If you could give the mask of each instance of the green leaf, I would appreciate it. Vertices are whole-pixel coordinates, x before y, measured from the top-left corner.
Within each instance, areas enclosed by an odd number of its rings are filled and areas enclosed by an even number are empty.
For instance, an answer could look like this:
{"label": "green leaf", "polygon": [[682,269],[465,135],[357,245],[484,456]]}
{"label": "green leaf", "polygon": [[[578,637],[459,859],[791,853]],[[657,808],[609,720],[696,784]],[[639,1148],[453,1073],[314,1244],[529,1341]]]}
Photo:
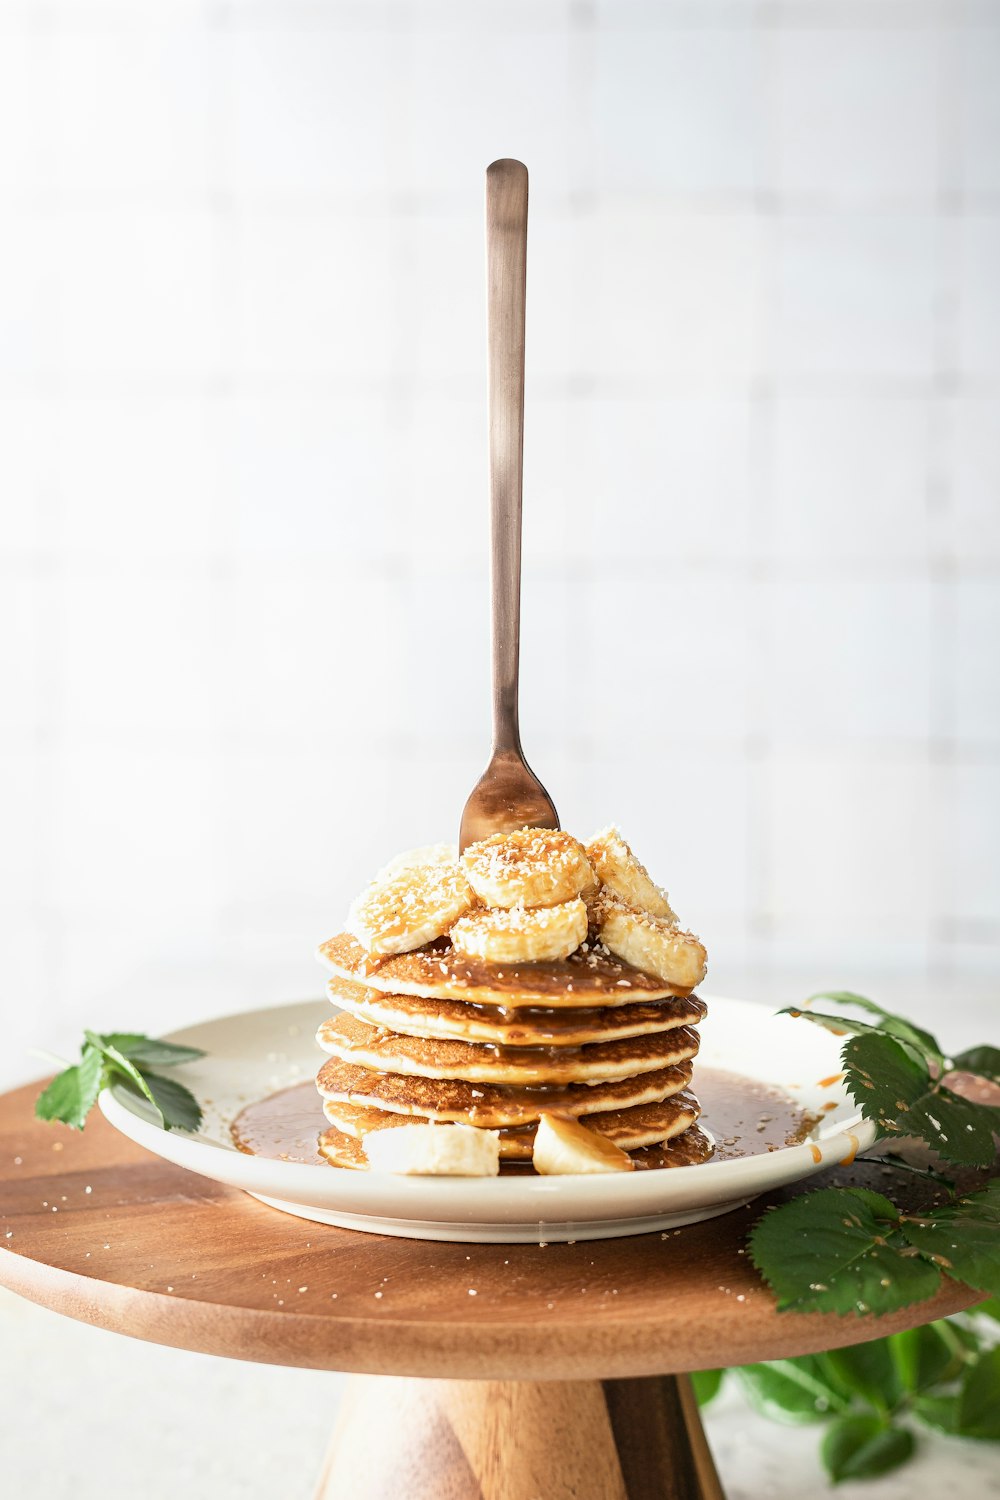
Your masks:
{"label": "green leaf", "polygon": [[996,1321],[1000,1322],[1000,1298],[991,1298],[970,1309],[970,1313],[974,1315],[985,1315]]}
{"label": "green leaf", "polygon": [[[98,1034],[87,1030],[85,1036],[89,1044],[100,1051],[105,1061],[107,1075],[118,1074],[131,1084],[135,1091],[141,1094],[153,1107],[160,1118],[160,1123],[166,1125],[163,1116],[142,1074],[137,1067],[114,1046]],[[106,1082],[110,1082],[110,1076],[106,1076]]]}
{"label": "green leaf", "polygon": [[925,1166],[919,1166],[901,1156],[893,1154],[892,1147],[890,1142],[886,1155],[882,1155],[872,1152],[865,1152],[863,1159],[866,1165],[886,1166],[897,1172],[902,1172],[921,1177],[944,1187],[950,1192],[954,1190],[955,1185],[954,1178],[936,1169]]}
{"label": "green leaf", "polygon": [[958,1415],[955,1430],[959,1435],[976,1439],[1000,1441],[1000,1346],[981,1355],[967,1370],[958,1399]]}
{"label": "green leaf", "polygon": [[161,1115],[166,1129],[178,1128],[188,1131],[197,1131],[202,1119],[202,1111],[197,1101],[188,1089],[175,1079],[147,1071],[144,1075],[146,1084]]}
{"label": "green leaf", "polygon": [[935,1037],[906,1019],[889,1011],[865,997],[849,991],[830,991],[813,996],[810,1001],[820,999],[857,1007],[880,1018],[880,1025],[877,1029],[899,1037],[915,1046],[917,1050],[926,1054],[938,1062],[943,1061],[943,1054]]}
{"label": "green leaf", "polygon": [[154,1067],[172,1066],[202,1058],[206,1054],[200,1049],[179,1045],[133,1033],[110,1033],[101,1035],[102,1042],[110,1045],[135,1064]]}
{"label": "green leaf", "polygon": [[151,1065],[171,1066],[205,1056],[201,1050],[149,1038],[142,1034],[117,1032],[101,1034],[86,1029],[80,1063],[67,1068],[54,1079],[36,1100],[35,1111],[39,1118],[60,1120],[76,1129],[81,1129],[102,1088],[117,1084],[132,1095],[139,1095],[151,1105],[164,1129],[179,1128],[196,1131],[203,1117],[200,1107],[188,1089],[174,1079],[147,1070]]}
{"label": "green leaf", "polygon": [[1000,1120],[993,1109],[960,1097],[932,1079],[925,1062],[919,1061],[899,1040],[878,1033],[849,1038],[842,1050],[847,1086],[865,1118],[874,1121],[886,1135],[917,1135],[945,1159],[960,1165],[989,1166],[995,1158],[994,1130]]}
{"label": "green leaf", "polygon": [[823,1365],[840,1384],[876,1410],[886,1413],[894,1408],[902,1395],[902,1383],[887,1340],[877,1339],[869,1342],[830,1351],[821,1357]]}
{"label": "green leaf", "polygon": [[883,1021],[882,1030],[908,1043],[916,1050],[940,1066],[944,1061],[944,1056],[934,1036],[901,1017],[886,1014]]}
{"label": "green leaf", "polygon": [[957,1280],[984,1292],[1000,1296],[1000,1179],[995,1179],[983,1189],[920,1216],[903,1216],[900,1225],[901,1235],[929,1262],[941,1267]]}
{"label": "green leaf", "polygon": [[883,1007],[863,996],[855,992],[844,990],[820,991],[810,996],[806,1003],[809,1007],[816,1000],[831,1001],[837,1004],[845,1004],[852,1005],[881,1017],[887,1014]]}
{"label": "green leaf", "polygon": [[845,1036],[857,1033],[862,1034],[881,1034],[880,1029],[865,1022],[849,1017],[845,1017],[798,1007],[783,1007],[776,1014],[805,1019],[839,1036]]}
{"label": "green leaf", "polygon": [[896,1040],[881,1034],[869,1034],[851,1038],[842,1049],[847,1086],[865,1118],[874,1121],[885,1133],[915,1134],[907,1118],[914,1103],[925,1095],[931,1086],[930,1071]]}
{"label": "green leaf", "polygon": [[826,1419],[832,1413],[845,1412],[850,1403],[825,1375],[818,1359],[811,1356],[738,1367],[735,1372],[751,1405],[764,1416],[791,1424],[807,1423]]}
{"label": "green leaf", "polygon": [[937,1266],[917,1256],[901,1254],[906,1245],[896,1226],[900,1215],[888,1198],[862,1188],[829,1188],[807,1193],[765,1213],[752,1230],[748,1241],[752,1261],[777,1295],[779,1310],[885,1313],[925,1299],[936,1290],[941,1280]]}
{"label": "green leaf", "polygon": [[924,1392],[937,1383],[946,1379],[950,1373],[957,1376],[963,1366],[937,1324],[932,1323],[891,1335],[886,1342],[903,1388],[912,1395]]}
{"label": "green leaf", "polygon": [[692,1372],[690,1376],[696,1399],[700,1406],[707,1406],[717,1395],[721,1387],[725,1373],[725,1369],[715,1369],[706,1371]]}
{"label": "green leaf", "polygon": [[919,1420],[938,1431],[952,1435],[956,1433],[958,1421],[959,1398],[957,1394],[951,1395],[919,1395],[913,1402],[912,1411]]}
{"label": "green leaf", "polygon": [[[899,1215],[887,1198],[857,1189],[828,1189],[801,1197],[770,1212],[755,1225],[748,1240],[753,1261],[777,1295],[779,1309],[882,1313],[927,1298],[939,1286],[942,1269],[970,1286],[1000,1298],[1000,1183],[924,1214]],[[924,1142],[941,1160],[921,1174],[955,1191],[940,1165],[987,1168],[995,1161],[1000,1109],[958,1095],[943,1083],[950,1064],[934,1035],[852,991],[829,991],[812,997],[864,1012],[876,1022],[809,1009],[786,1008],[782,1013],[801,1016],[847,1039],[841,1049],[845,1083],[863,1115],[886,1137],[914,1137]],[[926,1332],[892,1346],[890,1376],[850,1369],[851,1354],[825,1355],[827,1376],[886,1411],[903,1396],[929,1395],[934,1382],[956,1380],[963,1369],[962,1338],[953,1330],[949,1337]],[[982,1044],[956,1056],[954,1067],[1000,1081],[1000,1049]]]}
{"label": "green leaf", "polygon": [[850,1479],[872,1478],[896,1469],[911,1457],[915,1446],[914,1435],[904,1428],[888,1425],[877,1416],[849,1415],[838,1418],[825,1433],[821,1446],[821,1459],[834,1484]]}
{"label": "green leaf", "polygon": [[58,1120],[74,1129],[82,1130],[87,1115],[95,1102],[101,1086],[102,1068],[102,1054],[92,1047],[84,1046],[80,1064],[73,1065],[58,1074],[35,1101],[35,1115],[42,1120]]}
{"label": "green leaf", "polygon": [[1000,1082],[1000,1049],[984,1044],[967,1049],[957,1055],[951,1060],[955,1070],[968,1072],[993,1081]]}
{"label": "green leaf", "polygon": [[920,1136],[939,1156],[958,1165],[986,1167],[993,1164],[996,1154],[994,1134],[1000,1126],[1000,1115],[992,1108],[954,1094],[942,1085],[938,1086],[912,1104],[908,1113],[900,1123],[903,1132]]}
{"label": "green leaf", "polygon": [[891,1035],[906,1045],[920,1062],[930,1060],[939,1065],[943,1063],[943,1056],[934,1037],[900,1017],[893,1016],[872,1005],[870,1006],[880,1017],[880,1024],[876,1025],[852,1017],[794,1007],[786,1007],[777,1013],[809,1020],[838,1036],[856,1035],[881,1037]]}

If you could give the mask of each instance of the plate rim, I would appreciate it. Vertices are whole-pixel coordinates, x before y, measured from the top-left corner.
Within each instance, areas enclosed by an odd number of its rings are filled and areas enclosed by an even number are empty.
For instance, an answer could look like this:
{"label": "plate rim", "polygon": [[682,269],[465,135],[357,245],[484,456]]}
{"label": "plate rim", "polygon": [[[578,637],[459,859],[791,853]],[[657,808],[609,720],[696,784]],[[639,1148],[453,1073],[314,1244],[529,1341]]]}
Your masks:
{"label": "plate rim", "polygon": [[[539,1210],[539,1223],[580,1222],[581,1211],[553,1213],[561,1196],[581,1200],[585,1212],[610,1225],[617,1218],[652,1217],[669,1211],[673,1194],[663,1197],[667,1180],[684,1187],[683,1199],[699,1198],[702,1206],[739,1199],[744,1201],[837,1164],[870,1148],[877,1137],[876,1127],[857,1110],[827,1136],[753,1156],[690,1165],[680,1169],[651,1169],[642,1173],[488,1178],[409,1177],[398,1174],[365,1173],[318,1163],[287,1162],[249,1154],[184,1132],[169,1132],[144,1116],[139,1099],[134,1109],[106,1088],[97,1102],[109,1124],[144,1149],[183,1168],[247,1192],[352,1214],[404,1218],[429,1225],[494,1221],[499,1228],[512,1222],[513,1212],[533,1222],[529,1204]],[[247,1008],[195,1021],[164,1033],[164,1040],[188,1039],[195,1030],[303,1008],[330,1005],[324,997]],[[781,1016],[771,1006],[727,996],[704,996],[707,1006],[735,1006],[773,1022]],[[396,1203],[391,1215],[384,1206],[388,1187]],[[261,1165],[278,1176],[261,1183]],[[761,1166],[770,1165],[761,1182]]]}

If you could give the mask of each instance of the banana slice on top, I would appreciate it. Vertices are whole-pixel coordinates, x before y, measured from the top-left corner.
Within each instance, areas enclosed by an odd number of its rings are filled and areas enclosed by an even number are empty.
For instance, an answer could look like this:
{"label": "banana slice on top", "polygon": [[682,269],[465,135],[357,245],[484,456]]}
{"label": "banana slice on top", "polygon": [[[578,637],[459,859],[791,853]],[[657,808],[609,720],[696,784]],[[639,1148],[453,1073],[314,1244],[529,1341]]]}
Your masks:
{"label": "banana slice on top", "polygon": [[511,833],[496,834],[469,846],[462,857],[461,864],[475,893],[486,906],[504,908],[523,907],[549,907],[570,901],[596,886],[596,878],[581,842],[562,830],[529,828]]}
{"label": "banana slice on top", "polygon": [[586,855],[597,876],[612,895],[629,907],[675,923],[677,919],[668,901],[667,894],[653,882],[648,872],[615,827],[611,826],[595,835],[586,848]]}
{"label": "banana slice on top", "polygon": [[475,905],[475,895],[458,864],[432,862],[409,865],[389,876],[377,877],[353,903],[348,916],[348,929],[372,956],[409,952],[445,934],[454,923]]}
{"label": "banana slice on top", "polygon": [[598,929],[600,939],[611,952],[634,967],[657,976],[682,989],[692,989],[704,979],[706,971],[706,949],[696,937],[661,917],[634,910],[612,900],[602,906]]}
{"label": "banana slice on top", "polygon": [[557,905],[526,908],[520,906],[475,912],[456,922],[449,933],[455,950],[492,964],[548,961],[568,958],[587,936],[588,924],[587,907],[579,897]]}
{"label": "banana slice on top", "polygon": [[437,843],[431,845],[419,846],[396,855],[374,875],[373,882],[380,882],[418,865],[456,866],[458,862],[458,848],[456,844]]}

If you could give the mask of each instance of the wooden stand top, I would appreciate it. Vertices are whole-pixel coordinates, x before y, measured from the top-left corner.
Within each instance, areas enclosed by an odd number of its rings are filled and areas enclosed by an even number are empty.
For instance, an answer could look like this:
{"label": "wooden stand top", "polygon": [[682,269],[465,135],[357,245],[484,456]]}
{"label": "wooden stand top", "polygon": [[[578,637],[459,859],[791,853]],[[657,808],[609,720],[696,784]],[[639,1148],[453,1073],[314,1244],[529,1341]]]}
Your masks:
{"label": "wooden stand top", "polygon": [[[858,1342],[960,1311],[980,1296],[946,1279],[934,1298],[883,1318],[781,1313],[744,1253],[745,1234],[768,1200],[685,1229],[622,1239],[546,1245],[469,1245],[379,1237],[300,1220],[161,1160],[131,1143],[95,1114],[80,1135],[33,1119],[37,1083],[0,1097],[0,1283],[40,1304],[92,1324],[167,1345],[252,1361],[366,1373],[465,1379],[605,1379],[678,1372],[790,1356]],[[904,1203],[913,1179],[860,1164],[818,1177],[782,1196],[824,1183],[854,1181],[882,1188]]]}

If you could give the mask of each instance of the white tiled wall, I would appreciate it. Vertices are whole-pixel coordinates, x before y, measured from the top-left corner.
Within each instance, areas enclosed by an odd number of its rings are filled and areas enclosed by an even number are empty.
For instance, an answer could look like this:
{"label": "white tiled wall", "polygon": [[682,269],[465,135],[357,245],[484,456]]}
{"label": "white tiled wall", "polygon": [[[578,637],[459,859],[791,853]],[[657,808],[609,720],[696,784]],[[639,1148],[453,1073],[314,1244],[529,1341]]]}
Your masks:
{"label": "white tiled wall", "polygon": [[1000,970],[1000,3],[968,0],[0,0],[0,886],[4,1035],[0,1081],[37,1071],[28,1045],[70,1048],[82,1023],[154,1026],[318,988],[311,954],[361,880],[397,846],[449,836],[488,747],[482,169],[497,155],[523,156],[531,170],[522,729],[530,758],[577,831],[617,817],[711,947],[714,983],[790,997],[800,983],[913,986],[966,1014]]}

